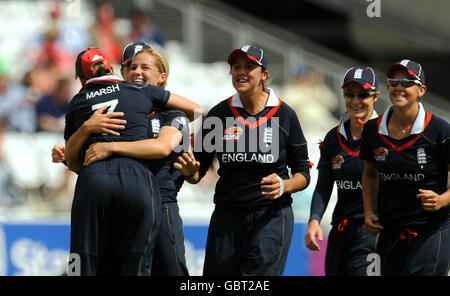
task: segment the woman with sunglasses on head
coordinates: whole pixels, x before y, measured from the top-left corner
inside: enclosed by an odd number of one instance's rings
[[[306,246],[313,251],[320,251],[320,247],[316,239],[323,241],[323,233],[320,222],[329,202],[335,182],[337,186],[337,203],[334,209],[331,223],[332,228],[329,234],[325,262],[325,275],[330,276],[367,276],[368,255],[374,252],[375,240],[364,228],[364,219],[361,180],[363,169],[363,161],[359,159],[360,139],[364,124],[369,120],[378,116],[374,108],[374,104],[378,99],[380,94],[377,90],[377,79],[372,68],[363,66],[349,68],[345,74],[342,87],[347,111],[342,118],[339,125],[330,130],[325,137],[324,141],[319,143],[321,156],[317,167],[319,171],[318,180],[313,195],[307,233],[305,237]]]
[[[449,270],[450,254],[450,227],[449,218],[450,190],[447,183],[448,173],[450,169],[450,125],[444,120],[426,110],[420,101],[427,91],[424,72],[420,64],[410,60],[403,60],[389,67],[387,74],[387,86],[392,105],[377,119],[369,121],[363,131],[360,157],[365,160],[363,179],[363,194],[365,217],[365,227],[371,235],[378,235],[377,250],[381,260],[381,275],[413,275],[446,276]]]
[[[203,275],[208,276],[267,276],[271,275],[278,276],[283,274],[293,233],[294,223],[291,194],[307,187],[310,179],[307,146],[298,118],[294,110],[276,96],[275,92],[266,86],[269,75],[264,51],[256,47],[247,45],[231,52],[228,58],[232,83],[237,92],[232,96],[213,107],[204,120],[203,129],[194,146],[195,158],[193,152],[183,153],[175,165],[180,169],[190,183],[197,183],[206,174],[216,154],[219,162],[219,179],[216,185],[214,198],[215,208],[211,218],[208,232]],[[197,143],[202,144],[200,149]]]
[[[173,107],[184,108],[193,114],[197,104],[180,96],[154,86],[143,84],[134,84],[125,82],[113,75],[113,70],[106,55],[99,49],[91,48],[81,52],[76,59],[76,74],[83,86],[79,93],[72,100],[66,118],[66,125],[64,135],[66,142],[64,153],[69,168],[79,173],[77,181],[71,215],[71,253],[77,253],[80,259],[80,275],[149,275],[152,256],[156,241],[155,236],[157,229],[158,215],[161,209],[152,174],[148,169],[147,162],[132,156],[115,155],[87,166],[80,165],[80,159],[84,159],[87,149],[92,143],[103,142],[134,141],[146,139],[148,130],[148,114],[156,107]],[[119,113],[124,117],[119,124],[126,127],[120,129],[120,133],[110,130],[119,126],[110,126],[105,130],[102,126],[84,125],[91,119],[93,114],[100,114],[108,110],[109,114]]]

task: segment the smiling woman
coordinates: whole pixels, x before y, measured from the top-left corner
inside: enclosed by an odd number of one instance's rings
[[[169,66],[165,58],[161,54],[160,52],[154,49],[148,48],[140,51],[134,56],[130,66],[128,75],[130,80],[136,83],[147,83],[152,85],[156,85],[164,89],[167,83],[167,78],[169,74]]]
[[[419,79],[414,79],[407,70],[394,66],[388,73],[388,80],[387,82],[390,99],[393,105],[394,112],[388,125],[388,128],[390,136],[396,139],[403,139],[411,134],[412,128],[419,109],[419,104],[421,97],[423,97],[426,92],[427,88],[424,84],[424,77],[423,82]]]
[[[219,120],[220,133],[214,144],[215,149],[185,153],[178,160],[177,166],[190,183],[197,183],[205,175],[216,155],[219,162],[219,179],[217,183],[214,198],[216,206],[211,218],[208,234],[203,275],[252,275],[257,276],[282,275],[285,266],[293,232],[294,221],[291,194],[304,189],[308,186],[310,178],[307,145],[296,112],[279,98],[272,89],[265,86],[269,75],[268,64],[262,49],[247,45],[231,52],[228,58],[232,80],[236,93],[212,108],[207,114],[201,133],[204,137],[195,138],[203,144],[213,130],[207,123],[213,119]]]
[[[362,134],[361,158],[365,160],[363,178],[363,195],[365,215],[365,226],[368,232],[375,236],[379,232],[377,250],[381,259],[381,275],[428,275],[445,276],[448,272],[450,257],[450,192],[447,179],[450,168],[450,125],[444,120],[426,110],[420,101],[427,91],[424,72],[420,64],[406,59],[393,64],[387,71],[387,87],[392,105],[376,120],[372,120],[367,123]]]
[[[361,142],[360,138],[364,124],[370,119],[378,116],[373,107],[380,94],[377,88],[377,79],[372,68],[364,66],[351,67],[345,74],[342,86],[344,99],[347,112],[343,116],[339,125],[328,132],[320,146],[321,154],[318,165],[319,175],[312,199],[310,219],[308,225],[308,229],[305,239],[306,245],[310,250],[319,251],[320,247],[316,239],[320,241],[324,238],[320,222],[329,202],[334,184],[336,182],[338,192],[337,203],[333,212],[332,222],[333,226],[329,235],[325,263],[325,272],[327,276],[367,276],[366,270],[368,265],[367,256],[374,251],[374,240],[364,229],[361,177],[363,169],[363,162],[359,157]]]

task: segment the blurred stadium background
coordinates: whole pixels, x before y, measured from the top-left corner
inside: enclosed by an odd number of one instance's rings
[[[424,107],[450,121],[450,103],[447,90],[447,70],[450,66],[450,3],[446,0],[399,0],[395,1],[379,0],[287,0],[280,4],[276,1],[150,0],[112,1],[80,0],[0,0],[0,275],[56,275],[63,274],[68,253],[71,203],[76,177],[62,165],[51,163],[51,149],[54,144],[64,144],[63,131],[66,104],[79,89],[79,82],[74,79],[74,60],[78,52],[89,46],[97,46],[108,52],[118,70],[123,46],[136,39],[136,27],[147,27],[149,42],[164,53],[171,65],[167,89],[197,101],[207,110],[233,93],[226,59],[230,51],[245,44],[253,44],[264,49],[269,62],[271,87],[297,111],[307,140],[311,162],[318,163],[319,156],[318,143],[329,129],[336,125],[345,108],[340,90],[341,81],[346,69],[353,65],[369,65],[375,68],[380,82],[382,98],[375,107],[380,114],[389,103],[383,83],[388,65],[404,58],[416,60],[424,67],[429,90],[423,100]],[[213,207],[212,199],[216,176],[213,168],[197,187],[184,183],[178,198],[185,229],[188,266],[192,275],[201,275],[208,221]],[[295,194],[294,207],[296,226],[285,275],[322,275],[324,252],[312,253],[305,249],[303,240],[317,173],[313,167],[311,185],[305,191]],[[321,224],[327,232],[335,198],[335,192]],[[377,15],[367,14],[369,9]]]

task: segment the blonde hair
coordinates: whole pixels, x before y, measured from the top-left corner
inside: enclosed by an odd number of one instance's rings
[[[146,53],[147,53],[154,57],[156,61],[155,65],[160,73],[164,73],[166,74],[166,78],[160,87],[164,89],[166,87],[167,81],[169,74],[169,65],[166,59],[161,52],[155,49],[151,48],[147,48],[142,50],[135,54],[133,58],[141,54]]]

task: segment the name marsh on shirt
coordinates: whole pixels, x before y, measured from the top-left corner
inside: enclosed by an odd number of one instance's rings
[[[120,91],[119,85],[118,84],[114,84],[103,88],[101,88],[95,91],[93,91],[86,93],[86,100],[88,100],[97,96],[104,95],[116,92],[116,91]]]

